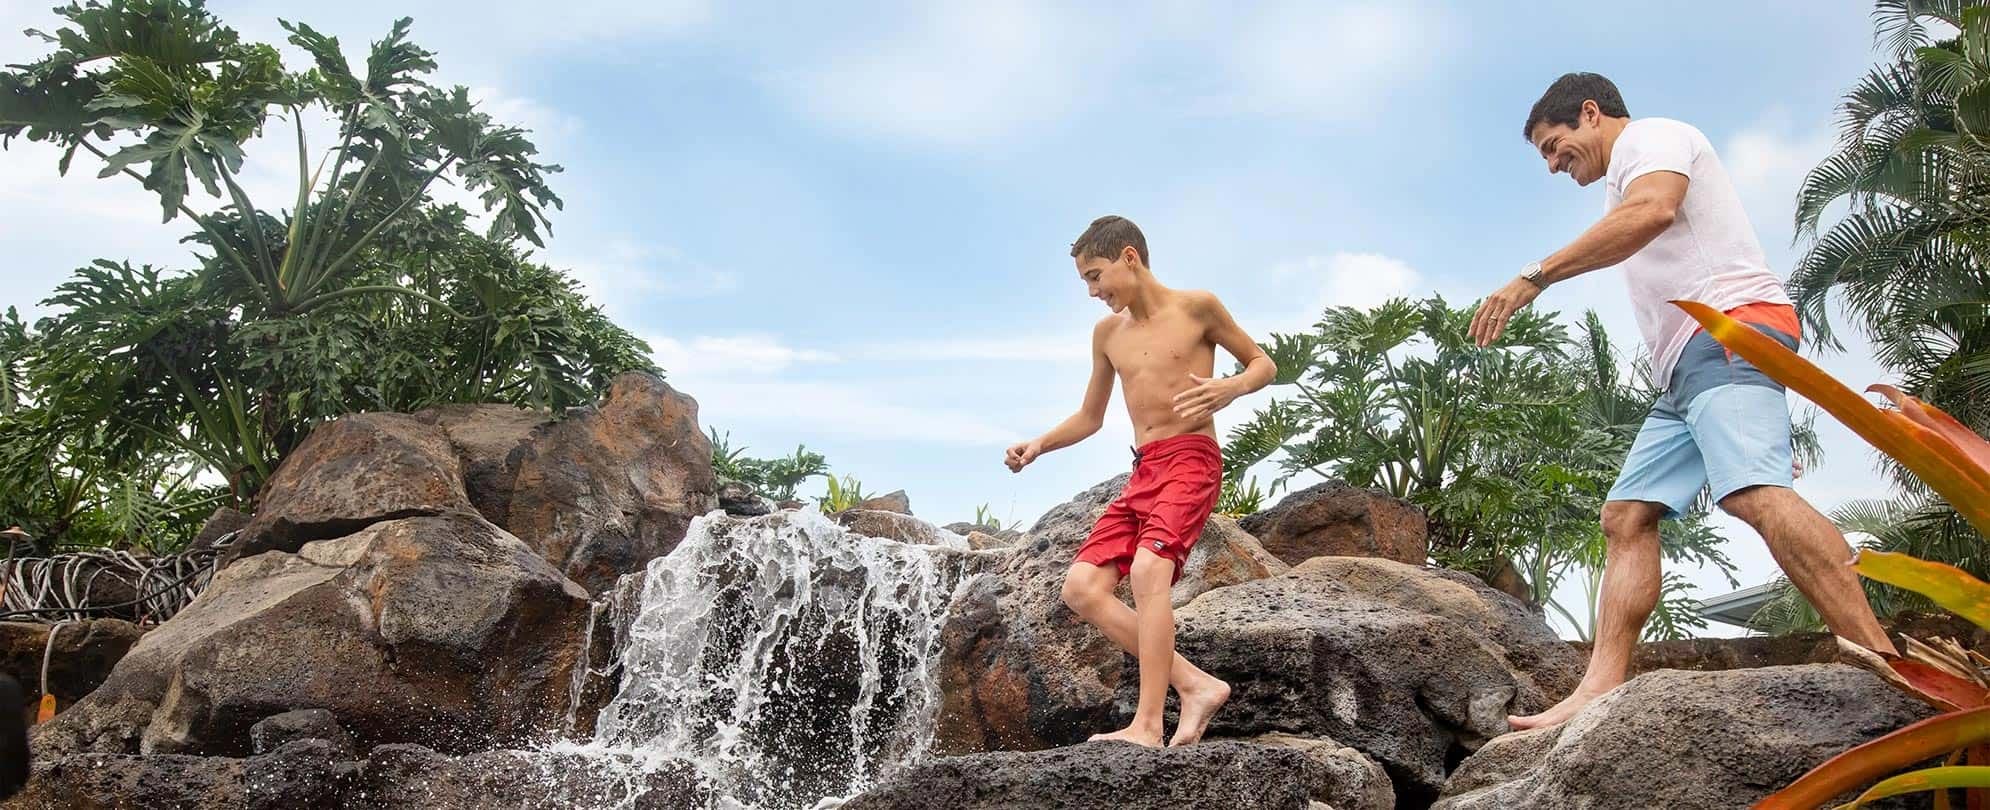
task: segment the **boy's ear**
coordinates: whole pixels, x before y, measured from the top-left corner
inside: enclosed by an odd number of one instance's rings
[[[1129,264],[1138,264],[1140,260],[1138,252],[1132,245],[1124,245],[1119,256],[1119,261]]]

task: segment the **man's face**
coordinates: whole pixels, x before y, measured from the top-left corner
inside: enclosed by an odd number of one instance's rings
[[[1102,301],[1115,313],[1122,311],[1127,303],[1134,274],[1125,257],[1132,249],[1127,247],[1121,251],[1121,258],[1113,260],[1095,257],[1080,257],[1075,260],[1076,267],[1082,281],[1086,284],[1089,295]]]
[[[1532,141],[1552,173],[1567,173],[1580,186],[1586,186],[1603,177],[1608,167],[1608,147],[1600,123],[1601,116],[1590,103],[1585,103],[1576,127],[1572,128],[1564,124],[1545,122],[1536,124],[1532,133]]]

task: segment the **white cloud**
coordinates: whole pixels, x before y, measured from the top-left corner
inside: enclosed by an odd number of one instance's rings
[[[696,298],[728,294],[740,290],[742,281],[738,272],[708,266],[688,257],[674,247],[617,239],[595,244],[553,241],[544,259],[552,266],[568,271],[590,298],[601,305],[612,317],[624,315],[645,301],[657,298]]]
[[[697,400],[707,423],[718,423],[742,435],[761,435],[777,429],[809,436],[864,440],[1000,446],[1024,439],[1022,433],[988,422],[980,412],[910,403],[903,396],[894,396],[885,381],[856,383],[766,380],[712,379],[679,381],[677,373],[670,373],[671,383]]]
[[[1422,274],[1402,260],[1382,254],[1340,251],[1324,255],[1313,255],[1274,266],[1268,276],[1268,304],[1254,298],[1248,323],[1240,319],[1240,325],[1260,339],[1268,332],[1293,333],[1309,331],[1326,308],[1344,306],[1367,309],[1397,297],[1417,297],[1424,294]]]
[[[674,377],[713,378],[740,375],[761,375],[776,374],[796,365],[836,362],[839,358],[833,353],[787,346],[774,337],[760,334],[746,334],[731,336],[698,336],[686,341],[668,337],[647,338],[657,363]]]
[[[1834,131],[1822,123],[1806,128],[1792,125],[1785,114],[1774,113],[1732,136],[1719,153],[1752,224],[1767,248],[1779,248],[1791,243],[1796,195],[1806,174],[1830,153],[1835,143]]]
[[[1228,89],[1226,104],[1251,112],[1319,119],[1340,119],[1372,116],[1370,104],[1389,89],[1428,69],[1439,46],[1441,16],[1399,3],[1339,2],[1289,2],[1266,7],[1250,19],[1232,42],[1231,64],[1234,86]]]
[[[975,340],[963,339],[911,340],[868,348],[863,352],[868,356],[891,357],[924,360],[1058,362],[1081,362],[1089,359],[1089,346],[1079,338],[1062,339],[1020,337]]]
[[[950,3],[912,6],[903,25],[871,35],[845,34],[831,51],[796,68],[775,69],[767,77],[768,83],[807,113],[838,129],[893,138],[958,144],[973,144],[1012,134],[1032,124],[1053,120],[1072,108],[1083,86],[1078,59],[1082,54],[1090,70],[1111,57],[1079,46],[1073,36],[1079,27],[1069,14],[1042,2],[1015,2],[991,4]]]

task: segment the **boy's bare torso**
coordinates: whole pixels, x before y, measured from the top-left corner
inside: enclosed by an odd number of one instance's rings
[[[1174,396],[1197,385],[1190,375],[1213,376],[1215,342],[1211,339],[1208,313],[1198,300],[1198,293],[1171,291],[1164,304],[1146,319],[1137,320],[1127,311],[1107,316],[1102,323],[1102,350],[1118,377],[1138,445],[1178,435],[1201,433],[1216,437],[1213,419],[1206,415],[1186,421],[1175,414]]]

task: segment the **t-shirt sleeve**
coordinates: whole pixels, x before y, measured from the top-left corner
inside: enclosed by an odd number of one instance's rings
[[[1652,172],[1669,171],[1691,178],[1691,167],[1696,149],[1690,134],[1678,127],[1651,125],[1627,129],[1619,138],[1614,147],[1613,163],[1622,167],[1616,179],[1616,186],[1621,194],[1637,179]]]

